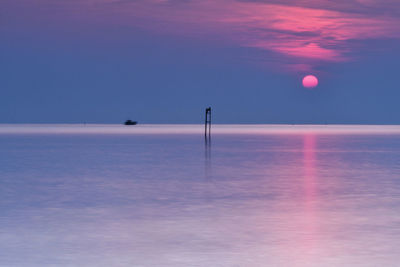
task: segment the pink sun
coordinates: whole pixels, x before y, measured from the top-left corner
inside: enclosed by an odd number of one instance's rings
[[[308,75],[303,78],[302,83],[304,87],[310,89],[315,88],[318,84],[318,79],[313,75]]]

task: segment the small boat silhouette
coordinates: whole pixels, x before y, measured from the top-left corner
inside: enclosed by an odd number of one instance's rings
[[[137,123],[137,121],[127,120],[126,120],[124,124],[125,125],[136,125]]]

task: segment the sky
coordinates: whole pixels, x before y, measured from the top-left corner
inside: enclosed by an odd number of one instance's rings
[[[212,106],[214,123],[361,124],[400,124],[400,87],[398,82],[400,67],[400,2],[394,0],[169,0],[0,0],[0,123],[121,123],[127,119],[137,120],[141,123],[203,123],[205,107]],[[310,73],[319,79],[318,87],[311,89],[302,87],[302,78]]]

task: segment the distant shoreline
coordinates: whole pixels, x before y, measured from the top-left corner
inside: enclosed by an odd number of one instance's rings
[[[204,133],[204,124],[140,124],[132,126],[128,126],[121,124],[27,124],[0,124],[0,134],[150,134],[197,134],[199,135]],[[326,125],[298,124],[213,124],[211,130],[211,135],[228,134],[248,134],[259,135],[282,134],[400,134],[400,125],[372,125],[328,124]]]

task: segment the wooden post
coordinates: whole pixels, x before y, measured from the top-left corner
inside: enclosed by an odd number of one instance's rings
[[[207,139],[207,136],[210,137],[211,129],[211,107],[207,107],[209,108],[206,108],[205,115],[205,136]]]

